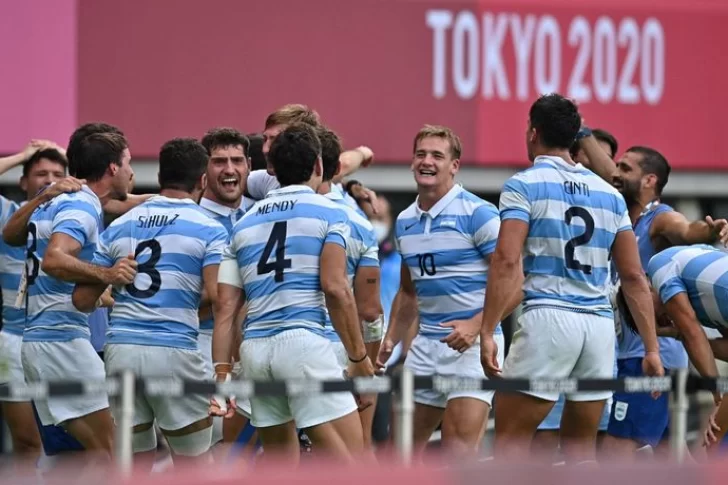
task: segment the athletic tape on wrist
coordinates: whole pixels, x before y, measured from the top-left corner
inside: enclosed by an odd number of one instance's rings
[[[384,325],[383,315],[380,314],[375,320],[371,321],[362,321],[361,323],[364,343],[380,342],[383,336],[383,323]]]

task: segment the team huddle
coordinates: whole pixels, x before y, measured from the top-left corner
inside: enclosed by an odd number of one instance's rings
[[[427,125],[414,137],[412,167],[418,198],[397,217],[392,236],[401,258],[400,285],[390,309],[384,309],[380,296],[379,238],[368,216],[377,211],[375,194],[356,183],[342,180],[373,161],[367,146],[345,151],[337,134],[304,105],[286,105],[266,118],[262,150],[268,168],[250,171],[250,139],[231,128],[215,128],[199,140],[181,137],[164,143],[159,154],[159,195],[131,195],[134,179],[128,142],[120,129],[99,122],[81,126],[72,136],[65,151],[50,142],[33,142],[20,154],[0,160],[0,172],[23,163],[21,186],[30,199],[19,205],[0,197],[2,313],[0,351],[7,359],[5,382],[100,380],[128,369],[138,376],[170,376],[192,380],[328,380],[374,376],[401,362],[415,374],[475,378],[604,378],[660,375],[692,363],[702,376],[717,377],[715,358],[728,360],[728,338],[708,340],[704,328],[728,329],[728,255],[709,245],[728,241],[728,222],[722,219],[691,222],[659,200],[671,169],[662,155],[649,147],[630,147],[615,166],[616,140],[604,131],[586,128],[574,103],[557,94],[541,96],[530,108],[526,145],[533,166],[506,181],[498,208],[456,184],[462,149],[458,136],[446,127]],[[420,455],[439,426],[445,451],[461,455],[477,453],[492,408],[495,412],[495,458],[521,458],[536,450],[569,463],[589,463],[601,456],[628,459],[645,444],[658,450],[668,428],[667,398],[640,394],[461,391],[415,391],[414,452]],[[152,465],[161,431],[175,461],[225,459],[229,444],[246,433],[263,448],[258,460],[271,456],[295,465],[300,461],[299,433],[304,431],[316,451],[346,462],[375,460],[372,427],[377,396],[342,393],[252,397],[244,402],[229,396],[135,396],[132,447],[140,462]],[[121,404],[102,395],[2,402],[17,454],[84,450],[110,456]],[[728,408],[715,393],[716,410],[704,439],[711,450],[728,429]],[[520,305],[521,314],[507,357],[501,322]],[[104,229],[104,213],[119,216]]]

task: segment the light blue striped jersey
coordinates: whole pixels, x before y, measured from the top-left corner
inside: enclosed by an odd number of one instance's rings
[[[0,286],[2,293],[2,331],[17,336],[22,336],[25,324],[25,302],[19,308],[15,307],[17,295],[21,279],[21,275],[24,270],[24,263],[26,250],[22,247],[13,247],[6,244],[0,236]],[[0,196],[0,231],[2,231],[10,218],[21,205]]]
[[[686,293],[698,319],[703,326],[716,329],[728,329],[728,254],[708,245],[694,245],[692,246],[674,246],[659,253],[652,257],[648,266],[648,274],[654,288],[658,290],[662,302],[666,303],[679,293]]]
[[[97,251],[94,256],[94,263],[106,267],[111,267],[120,259],[133,255],[139,264],[134,283],[113,290],[115,302],[111,313],[107,338],[108,344],[129,344],[190,349],[197,349],[198,325],[198,313],[203,287],[203,268],[220,263],[222,252],[228,239],[228,233],[222,225],[212,219],[191,199],[176,199],[156,195],[115,220],[101,236]]]
[[[338,193],[343,199],[346,204],[356,212],[363,217],[366,217],[366,215],[362,209],[361,209],[356,201],[345,189],[342,183],[338,183],[336,184],[332,184],[332,192]]]
[[[556,307],[571,311],[594,313],[613,318],[612,309],[608,297],[610,252],[618,231],[633,231],[625,202],[616,189],[580,164],[572,165],[558,157],[542,156],[536,158],[534,166],[515,175],[506,182],[500,197],[501,221],[516,219],[530,224],[524,248],[524,311],[539,306]]]
[[[350,286],[352,286],[358,267],[379,267],[378,250],[378,242],[371,223],[351,207],[338,192],[331,191],[325,196],[339,205],[347,213],[350,232],[346,250],[347,254],[347,270]],[[333,326],[327,311],[326,326],[326,335],[332,342],[339,342],[340,338]]]
[[[255,202],[251,199],[243,197],[240,205],[238,209],[233,209],[203,197],[200,201],[200,206],[207,215],[222,225],[226,230],[229,236],[232,233],[232,229],[234,225]],[[214,318],[200,320],[199,329],[200,333],[212,334],[214,323]]]
[[[326,307],[320,281],[320,256],[325,244],[334,243],[346,249],[350,231],[347,215],[339,205],[304,185],[294,185],[270,191],[265,199],[256,203],[234,227],[229,250],[237,261],[248,306],[244,327],[245,339],[271,336],[287,330],[304,328],[321,336],[325,335]]]
[[[465,190],[460,185],[456,185],[428,211],[421,211],[418,199],[399,215],[395,224],[395,239],[403,261],[407,266],[416,291],[420,321],[419,334],[428,338],[439,339],[450,334],[452,330],[439,325],[447,322],[471,318],[483,310],[489,265],[486,258],[494,252],[500,226],[500,221],[496,207]],[[500,324],[495,332],[502,332]]]
[[[38,208],[31,217],[28,227],[26,270],[28,287],[27,300],[28,307],[26,328],[23,335],[23,340],[40,342],[57,341],[68,341],[78,338],[89,339],[88,315],[75,309],[71,301],[74,284],[57,279],[45,273],[40,267],[52,234],[57,233],[64,234],[74,239],[82,246],[77,258],[90,263],[97,245],[99,228],[102,224],[102,208],[98,196],[85,184],[79,192],[60,195]]]

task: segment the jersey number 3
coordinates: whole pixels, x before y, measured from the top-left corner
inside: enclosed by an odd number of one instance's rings
[[[293,261],[285,258],[285,244],[287,232],[287,221],[280,221],[275,223],[257,266],[257,274],[260,275],[275,272],[274,281],[279,283],[284,281],[284,269],[290,269]],[[271,263],[269,261],[275,248],[275,258]]]
[[[580,271],[588,275],[592,274],[592,266],[580,263],[575,257],[575,247],[587,244],[593,236],[595,225],[593,217],[587,210],[582,207],[575,206],[568,209],[565,213],[565,223],[571,226],[572,218],[578,217],[584,221],[585,229],[583,233],[569,240],[564,247],[565,263],[567,268]]]

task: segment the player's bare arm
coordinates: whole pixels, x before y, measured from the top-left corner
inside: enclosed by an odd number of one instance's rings
[[[18,247],[23,246],[27,243],[28,229],[28,224],[33,213],[37,208],[63,193],[68,193],[80,191],[82,186],[86,181],[69,176],[43,191],[18,209],[8,221],[3,230],[3,239],[8,245]]]
[[[113,267],[106,268],[82,261],[78,257],[82,245],[75,239],[63,233],[54,233],[51,237],[45,254],[43,258],[41,269],[50,276],[67,282],[97,284],[102,286],[99,297],[107,285],[123,285],[132,283],[136,274],[137,263],[132,256],[119,259]]]
[[[654,306],[648,283],[640,262],[636,239],[633,231],[620,231],[616,237],[612,249],[612,254],[621,282],[622,288],[628,308],[634,319],[646,351],[644,360],[645,374],[652,376],[663,376],[664,372],[659,354],[659,346],[657,341]]]
[[[72,302],[75,308],[82,312],[89,313],[102,305],[101,299],[108,286],[103,284],[87,284],[79,283],[74,288],[72,296]]]
[[[589,169],[598,175],[604,180],[611,184],[617,171],[616,165],[610,156],[603,150],[598,141],[593,135],[583,137],[579,141],[579,145],[589,161]]]
[[[352,150],[348,150],[341,153],[339,157],[340,167],[340,171],[334,179],[335,184],[339,182],[344,178],[352,174],[361,168],[369,166],[374,161],[374,153],[369,147],[361,146]]]
[[[334,328],[339,336],[351,362],[359,364],[354,370],[360,375],[373,375],[373,367],[368,357],[361,332],[354,296],[349,286],[346,271],[346,254],[344,248],[336,244],[326,243],[321,253],[321,264],[320,275],[321,287],[324,294]]]
[[[414,322],[418,321],[419,315],[415,289],[406,263],[402,261],[400,273],[400,287],[393,301],[390,315],[390,319],[387,331],[384,337],[376,364],[380,368],[384,367],[394,348],[398,343],[404,341],[412,328]]]
[[[523,283],[523,273],[521,267],[522,248],[528,234],[529,225],[526,221],[509,219],[501,222],[501,226],[495,251],[491,257],[481,329],[481,359],[485,371],[488,376],[497,376],[501,371],[497,361],[498,350],[493,336],[498,324],[511,308],[515,297],[521,291]]]
[[[728,243],[728,222],[724,219],[714,220],[709,216],[704,220],[690,222],[683,214],[673,211],[660,213],[656,216],[651,227],[651,232],[650,236],[653,238],[661,236],[664,237],[674,245],[707,244],[712,244],[716,242],[720,242],[724,244]]]
[[[380,271],[379,267],[362,266],[357,269],[354,280],[354,295],[359,319],[361,323],[362,333],[369,357],[372,362],[376,360],[379,350],[382,336],[383,318],[383,312],[380,295]]]
[[[0,174],[2,174],[17,166],[21,165],[27,161],[39,150],[54,149],[65,155],[65,150],[52,141],[46,140],[31,140],[22,151],[10,156],[0,158]]]
[[[126,200],[122,201],[113,199],[106,202],[103,207],[104,212],[113,215],[122,215],[152,197],[157,194],[128,194]]]
[[[706,377],[718,377],[718,370],[712,349],[704,330],[698,321],[689,299],[686,293],[678,293],[665,303],[665,309],[679,331],[691,361],[701,376]],[[714,394],[716,405],[720,403],[720,394]]]

